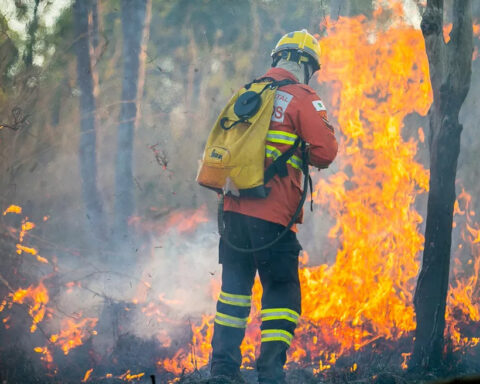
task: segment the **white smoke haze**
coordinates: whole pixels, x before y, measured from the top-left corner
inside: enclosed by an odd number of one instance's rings
[[[121,327],[121,333],[132,334],[145,339],[157,338],[161,344],[168,344],[179,326],[185,324],[189,319],[193,322],[201,318],[201,314],[213,314],[215,303],[213,296],[220,274],[218,262],[218,235],[214,224],[210,221],[200,224],[190,231],[178,231],[176,227],[169,228],[162,234],[153,238],[151,248],[144,250],[145,255],[141,256],[130,254],[133,259],[124,263],[113,260],[110,265],[103,263],[98,265],[78,266],[82,263],[58,263],[58,271],[63,284],[58,287],[60,291],[54,300],[56,310],[61,314],[69,315],[80,314],[84,317],[100,318],[101,321],[112,321],[112,327],[117,320],[101,318],[103,310],[111,304],[117,304],[120,311],[126,312],[122,315],[126,321],[116,325]],[[116,342],[113,333],[103,334],[99,332],[92,340],[97,352],[109,353]],[[70,282],[76,283],[71,287],[65,286]]]
[[[242,57],[236,61],[245,63],[231,70],[227,61],[236,55],[235,51],[221,51],[221,47],[215,45],[216,53],[200,50],[195,58],[180,68],[176,57],[149,56],[142,120],[135,133],[134,149],[136,209],[135,223],[131,227],[135,234],[134,245],[117,254],[113,243],[109,242],[99,247],[91,242],[87,234],[78,160],[79,123],[78,92],[74,84],[74,67],[67,67],[66,94],[60,114],[61,125],[47,128],[55,132],[56,142],[45,150],[38,142],[43,133],[36,122],[25,137],[13,140],[13,133],[4,129],[0,131],[0,140],[11,145],[6,156],[17,160],[2,179],[4,190],[1,197],[4,205],[18,204],[37,226],[27,237],[29,246],[37,248],[50,264],[39,264],[32,255],[19,254],[20,265],[16,275],[4,277],[24,288],[34,282],[45,281],[50,297],[47,314],[39,326],[47,337],[40,332],[28,333],[28,323],[18,343],[31,359],[39,364],[41,355],[32,348],[49,345],[55,353],[54,360],[64,367],[91,346],[96,355],[106,358],[113,353],[120,337],[132,335],[146,342],[152,340],[165,353],[151,358],[173,357],[175,351],[189,345],[192,325],[198,325],[203,315],[215,313],[216,293],[220,286],[221,267],[218,263],[218,233],[214,217],[216,213],[216,195],[195,184],[197,163],[213,120],[232,92],[254,75],[262,75],[269,65],[269,50],[259,47],[267,53],[254,59]],[[109,77],[103,75],[97,113],[98,180],[108,222],[113,216],[116,132],[119,104],[110,97],[120,98],[118,85],[112,73],[120,73],[119,55],[109,62]],[[480,62],[477,58],[473,65],[472,86],[462,110],[461,121],[464,125],[458,169],[457,193],[463,184],[473,198],[473,209],[480,213],[480,169],[478,165],[478,140]],[[324,206],[315,205],[312,213],[308,200],[304,208],[304,224],[299,226],[298,238],[309,257],[308,266],[334,265],[340,239],[328,239],[328,232],[336,222]],[[95,327],[86,327],[85,346],[72,349],[67,357],[58,347],[52,347],[45,338],[59,332],[67,319],[78,321],[85,318],[99,319]],[[416,137],[419,124],[428,133],[427,118],[419,116],[410,116],[403,132],[406,139]],[[405,0],[406,18],[411,25],[418,26],[420,21],[416,1]],[[453,232],[452,253],[466,261],[471,255],[468,250],[457,250],[463,239],[457,227]],[[315,183],[338,172],[340,158],[326,170],[311,172]],[[194,222],[192,229],[185,230],[185,222],[199,210],[205,211],[206,221]],[[418,144],[417,160],[428,168],[427,142]],[[426,193],[417,197],[415,207],[423,217],[426,209]],[[331,90],[312,81],[312,85],[327,101]],[[110,36],[109,49],[120,48],[120,40]],[[39,97],[42,109],[50,111],[49,99]],[[155,148],[168,164],[158,163]],[[184,215],[179,221],[168,221],[175,214]],[[187,85],[186,72],[195,80]],[[12,221],[9,226],[19,229],[19,224]],[[330,120],[335,124],[335,114],[332,110]],[[237,77],[228,77],[234,69]],[[26,151],[30,144],[36,151]],[[277,28],[271,24],[269,34]],[[50,216],[46,222],[42,222],[43,216]],[[226,81],[228,86],[215,86]],[[423,222],[418,230],[423,234]],[[320,18],[314,23],[317,30]],[[158,18],[156,28],[161,28]],[[23,319],[31,320],[23,313]],[[139,228],[146,223],[147,229]]]

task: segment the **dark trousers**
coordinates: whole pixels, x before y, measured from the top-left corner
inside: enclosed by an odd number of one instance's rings
[[[240,345],[243,339],[250,310],[252,288],[257,270],[263,289],[262,303],[261,350],[256,364],[260,383],[280,383],[284,381],[283,367],[286,360],[286,352],[292,339],[301,311],[301,297],[298,273],[298,257],[301,247],[293,231],[289,231],[283,238],[269,249],[254,253],[243,253],[233,250],[221,238],[219,249],[219,261],[222,265],[222,286],[217,306],[212,344],[212,356],[211,371],[212,375],[238,376],[241,363]],[[254,248],[259,247],[275,239],[285,226],[232,212],[225,212],[224,217],[226,238],[237,247],[246,248]]]

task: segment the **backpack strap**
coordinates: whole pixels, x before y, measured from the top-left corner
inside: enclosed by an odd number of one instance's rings
[[[256,79],[245,85],[244,87],[248,90],[253,83],[257,83],[268,82],[267,86],[264,89],[268,87],[272,89],[274,88],[278,88],[286,85],[293,84],[299,84],[298,82],[290,79],[276,80],[270,77],[261,77],[263,78]],[[262,91],[260,93],[264,91],[262,89]]]
[[[241,95],[235,103],[235,108],[237,103],[244,96],[243,104],[248,104],[257,100],[259,101],[252,104],[260,105],[257,103],[261,103],[260,98],[263,92],[267,89],[276,89],[286,85],[293,84],[298,84],[297,82],[292,80],[288,79],[277,81],[272,78],[268,77],[256,79],[249,83],[244,86],[247,91],[253,83],[258,83],[267,82],[267,83],[260,92],[247,92]],[[221,119],[220,124],[223,130],[228,130],[232,128],[237,124],[247,122],[249,118],[253,116],[249,115],[242,116],[236,115],[240,117],[238,120],[234,121],[229,125],[226,125],[229,119],[225,117]],[[254,107],[255,114],[258,109],[258,106],[256,110]]]
[[[302,172],[303,172],[305,176],[305,180],[306,182],[308,177],[308,187],[310,190],[310,209],[313,213],[313,184],[311,176],[309,173],[309,155],[306,146],[306,142],[302,140],[302,148],[301,146],[302,154]],[[307,185],[305,183],[304,188],[307,188]]]
[[[301,143],[302,150],[303,166],[302,171],[303,173],[308,172],[308,161],[309,160],[305,161],[306,153],[306,144],[299,136],[297,138],[292,146],[275,160],[273,162],[265,171],[264,176],[264,185],[266,185],[276,174],[280,177],[285,177],[288,175],[287,162],[294,154],[296,150]],[[286,85],[293,84],[298,84],[298,82],[288,79],[278,81],[274,81],[269,85],[273,88],[279,88]],[[305,169],[305,164],[307,168]]]
[[[308,154],[305,141],[301,140],[301,145],[303,164],[302,170],[304,174],[304,189],[299,203],[295,212],[286,227],[278,235],[274,240],[256,248],[240,248],[231,243],[225,234],[225,226],[223,220],[223,195],[221,198],[219,204],[219,213],[218,218],[219,232],[223,240],[228,247],[242,253],[249,253],[258,252],[269,248],[280,241],[291,229],[301,212],[308,193],[307,183],[310,188],[310,192],[312,195],[312,182],[308,170]],[[313,207],[313,198],[311,201],[311,207]],[[296,147],[298,147],[298,143],[296,143]]]
[[[302,140],[298,137],[292,146],[275,160],[271,163],[269,167],[265,170],[264,177],[264,182],[265,186],[277,173],[280,177],[284,177],[288,176],[287,162],[290,158],[295,152],[299,145]]]
[[[286,79],[278,81],[273,81],[271,85],[269,86],[272,88],[279,88],[287,85],[294,84],[299,84],[298,82],[290,79]]]
[[[304,189],[310,189],[310,194],[311,198],[310,205],[310,210],[313,211],[313,186],[312,179],[309,173],[309,163],[308,154],[305,141],[298,137],[292,146],[280,156],[275,160],[270,165],[265,171],[264,176],[264,186],[276,175],[280,177],[284,177],[288,176],[287,162],[301,143],[302,161],[302,172],[305,176],[305,180],[309,182],[304,185]]]

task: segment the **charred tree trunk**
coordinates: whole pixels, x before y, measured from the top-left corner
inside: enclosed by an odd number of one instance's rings
[[[142,39],[146,16],[147,0],[122,0],[123,59],[123,69],[122,102],[117,137],[116,173],[115,184],[116,191],[115,198],[115,233],[118,245],[129,239],[128,222],[134,211],[133,151],[134,131],[137,118],[137,103],[140,65],[142,52]]]
[[[470,0],[455,0],[453,7],[453,27],[450,41],[446,45],[443,36],[443,0],[428,0],[426,9],[423,15],[421,26],[426,46],[433,92],[433,103],[429,112],[430,185],[428,199],[425,239],[422,267],[418,280],[414,300],[417,324],[414,348],[411,365],[412,369],[431,371],[441,367],[444,342],[445,314],[449,275],[452,225],[454,203],[456,198],[455,191],[455,184],[457,161],[460,149],[460,138],[462,127],[459,123],[459,112],[470,86],[472,52],[473,48],[471,8]]]
[[[97,184],[96,145],[96,131],[95,122],[96,104],[93,92],[93,85],[88,36],[88,5],[86,1],[82,0],[76,0],[74,4],[75,28],[75,44],[77,60],[77,83],[81,92],[80,99],[80,109],[81,131],[79,149],[80,172],[81,176],[83,197],[86,209],[86,217],[91,224],[91,228],[97,240],[104,238],[105,232],[103,213],[103,206]]]

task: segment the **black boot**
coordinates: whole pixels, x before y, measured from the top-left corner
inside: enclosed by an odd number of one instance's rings
[[[206,383],[211,384],[247,384],[247,383],[243,378],[240,373],[237,374],[239,375],[234,377],[230,376],[220,375],[213,376],[213,375],[208,379]]]
[[[261,344],[261,350],[260,355],[257,361],[257,367],[259,384],[286,384],[283,367],[286,361],[286,352],[288,348],[287,344],[281,341],[269,341]]]
[[[210,373],[211,373],[211,379],[218,380],[211,383],[221,383],[220,378],[226,378],[230,380],[224,383],[245,383],[240,373],[241,357],[240,345],[244,337],[245,329],[228,327],[214,323],[214,333],[212,341],[212,357]]]

